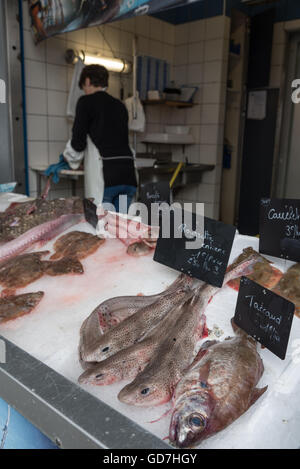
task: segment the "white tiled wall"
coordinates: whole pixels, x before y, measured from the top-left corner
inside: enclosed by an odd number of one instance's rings
[[[226,91],[228,55],[230,27],[230,18],[220,16],[184,24],[176,27],[174,71],[174,80],[180,85],[188,83],[199,87],[195,99],[196,105],[190,109],[178,111],[178,123],[189,125],[195,141],[195,145],[187,146],[183,155],[181,148],[174,148],[174,157],[178,162],[186,158],[189,162],[211,164],[215,165],[215,170],[204,173],[198,186],[192,186],[177,194],[180,200],[205,202],[207,217],[219,218],[220,187],[221,177],[221,166],[223,147],[224,123]]]
[[[26,81],[28,136],[29,163],[31,167],[56,163],[70,135],[71,124],[66,117],[66,104],[73,71],[73,67],[66,64],[64,54],[67,47],[92,53],[99,52],[109,57],[113,55],[132,61],[132,36],[137,35],[139,54],[151,55],[169,61],[172,66],[172,78],[178,85],[193,84],[199,87],[195,100],[197,105],[189,109],[174,109],[152,106],[146,106],[147,132],[163,132],[165,124],[190,124],[196,145],[186,146],[184,157],[180,146],[164,147],[164,151],[172,149],[174,161],[181,161],[185,156],[192,163],[206,163],[215,165],[215,170],[203,174],[202,182],[179,193],[180,200],[206,202],[207,206],[207,215],[218,218],[219,206],[220,182],[226,87],[226,80],[230,19],[226,17],[217,17],[176,26],[145,16],[56,36],[36,45],[32,38],[27,8],[24,1],[24,21]],[[109,91],[113,96],[120,97],[121,80],[119,75],[111,73]],[[65,180],[61,180],[51,196],[70,195],[70,186]],[[132,76],[124,76],[123,81],[125,98],[132,94]],[[36,186],[35,173],[30,170],[30,189],[32,195],[36,195]],[[144,144],[138,144],[137,151],[145,151]]]
[[[68,95],[73,73],[73,67],[66,64],[64,56],[66,49],[84,50],[90,53],[99,53],[109,57],[113,55],[132,62],[132,47],[134,34],[138,36],[138,53],[150,55],[167,60],[173,65],[175,33],[175,27],[154,18],[144,17],[117,22],[96,28],[90,28],[56,36],[36,45],[33,40],[30,28],[30,21],[26,3],[24,1],[24,29],[26,85],[28,137],[29,167],[47,166],[58,161],[67,141],[70,137],[72,124],[66,117],[66,107]],[[132,94],[132,75],[124,76],[121,83],[120,74],[110,74],[109,93],[119,98],[122,85],[125,98]],[[163,110],[146,109],[149,130],[156,128],[160,131],[162,119],[168,119]],[[71,187],[67,180],[62,180],[52,188],[51,197],[66,196],[71,195]],[[30,189],[31,195],[36,196],[36,176],[34,171],[30,170]],[[145,151],[144,145],[140,145],[138,150]]]

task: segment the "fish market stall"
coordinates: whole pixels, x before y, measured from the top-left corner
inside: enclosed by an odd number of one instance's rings
[[[129,256],[123,243],[116,239],[107,239],[95,252],[81,261],[85,272],[81,275],[43,276],[17,291],[21,294],[43,291],[45,296],[31,313],[10,321],[0,324],[0,335],[6,346],[6,363],[0,363],[0,396],[15,408],[61,448],[170,448],[167,437],[169,433],[171,404],[145,408],[131,406],[118,401],[118,392],[128,383],[124,381],[106,386],[96,386],[78,383],[79,376],[83,373],[78,354],[80,329],[83,322],[100,303],[112,297],[128,295],[153,295],[166,289],[178,276],[178,272],[153,261],[153,253],[139,257]],[[259,389],[268,386],[266,392],[240,417],[225,429],[203,442],[198,448],[300,448],[300,414],[298,392],[300,381],[300,319],[294,316],[285,361],[279,358],[258,343],[258,351],[264,363],[264,372],[258,384]],[[226,285],[215,296],[207,307],[205,313],[209,340],[221,340],[234,335],[230,321],[234,315],[238,292]],[[258,239],[236,234],[230,258],[230,263],[249,245],[258,251]],[[94,228],[86,222],[80,222],[63,233],[78,231],[95,234]],[[268,257],[274,262],[274,266],[284,272],[291,266],[292,262]],[[45,244],[42,249],[53,253],[57,237]],[[1,207],[2,212],[10,203],[3,200]],[[31,251],[41,251],[38,246]]]

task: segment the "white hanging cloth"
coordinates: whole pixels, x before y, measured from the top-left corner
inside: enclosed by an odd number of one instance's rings
[[[79,58],[75,65],[72,79],[71,86],[68,98],[67,107],[67,116],[71,119],[75,119],[76,107],[79,98],[84,95],[84,91],[80,89],[78,84],[79,82],[80,76],[82,71],[85,66],[84,62]]]

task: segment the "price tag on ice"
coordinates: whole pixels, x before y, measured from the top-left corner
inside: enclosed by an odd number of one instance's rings
[[[260,209],[260,229],[259,252],[280,258],[288,259],[296,262],[300,262],[300,200],[294,199],[262,199]]]
[[[96,228],[98,223],[97,208],[97,207],[92,201],[88,199],[84,199],[83,201],[84,213],[86,221],[91,224],[94,228]]]
[[[199,233],[197,225],[197,216],[193,212],[190,227],[185,223],[186,217],[182,210],[180,219],[172,210],[170,213],[170,237],[163,237],[162,221],[160,219],[160,233],[153,259],[158,262],[174,269],[201,280],[213,286],[222,287],[231,251],[236,229],[235,227],[206,217],[202,218],[202,224],[203,230]],[[195,240],[199,238],[202,247],[193,249],[191,241]],[[187,249],[187,242],[189,246]]]
[[[295,305],[289,301],[256,283],[248,278],[243,276],[241,279],[234,319],[237,326],[238,326],[277,356],[283,360],[285,359],[292,323],[294,315]]]

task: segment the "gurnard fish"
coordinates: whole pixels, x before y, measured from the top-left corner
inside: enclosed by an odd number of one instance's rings
[[[78,259],[83,259],[94,253],[106,240],[90,233],[83,232],[77,231],[73,231],[62,236],[55,242],[54,247],[55,252],[50,259],[60,259],[64,257],[72,257]]]
[[[131,405],[149,407],[164,404],[170,400],[177,382],[181,379],[185,371],[190,365],[194,359],[197,343],[202,337],[205,329],[206,319],[204,312],[211,299],[220,289],[216,287],[205,284],[197,288],[195,293],[192,297],[188,298],[183,307],[183,312],[174,326],[170,328],[164,339],[154,353],[150,361],[141,373],[129,384],[120,391],[118,398],[121,402]],[[251,266],[258,260],[255,254],[250,257],[225,275],[223,286],[232,279],[251,272]]]
[[[30,313],[39,303],[44,296],[44,292],[39,292],[22,294],[18,295],[8,296],[4,298],[0,298],[0,323],[9,321]]]
[[[79,355],[81,360],[88,362],[97,362],[105,359],[142,339],[165,315],[170,309],[180,303],[190,289],[190,280],[186,282],[185,277],[181,277],[180,282],[175,280],[174,285],[179,285],[175,288],[171,286],[164,293],[151,298],[147,297],[131,297],[127,305],[130,306],[130,311],[125,309],[125,316],[123,320],[107,330],[106,334],[101,334],[102,330],[99,314],[96,309],[88,319],[83,324],[80,333]]]
[[[104,333],[121,322],[128,317],[132,315],[142,308],[154,303],[162,296],[175,291],[182,286],[191,287],[193,283],[193,279],[183,274],[181,274],[166,290],[158,294],[145,296],[126,296],[110,298],[96,307],[90,315],[83,323],[80,330],[80,343],[79,347],[81,359],[90,362],[96,361],[94,358],[94,352],[97,348],[97,343]]]
[[[108,358],[98,363],[90,364],[85,372],[80,376],[78,380],[80,384],[101,385],[108,385],[123,380],[134,379],[145,367],[150,360],[157,348],[170,328],[175,324],[179,317],[183,313],[182,309],[184,304],[184,300],[180,305],[170,310],[164,319],[142,340],[120,351]],[[193,295],[192,290],[188,295]]]
[[[265,287],[271,290],[277,283],[282,276],[282,272],[278,269],[271,265],[272,263],[260,254],[250,247],[243,249],[243,253],[239,255],[228,268],[227,271],[231,270],[242,261],[247,260],[247,258],[255,253],[257,256],[258,262],[253,265],[253,271],[248,277],[252,280]],[[228,283],[229,286],[235,290],[239,291],[240,278],[236,278]]]
[[[170,441],[178,447],[183,448],[194,446],[227,427],[249,409],[266,390],[267,386],[260,389],[256,386],[264,371],[263,363],[257,351],[256,341],[231,322],[236,335],[223,341],[207,341],[201,347],[192,365],[177,384],[173,397],[173,406],[169,434]]]
[[[21,253],[31,247],[36,243],[45,243],[58,235],[67,229],[83,220],[82,215],[76,214],[70,214],[66,215],[62,215],[55,219],[41,224],[27,231],[16,238],[0,246],[0,262],[3,262]]]
[[[273,287],[273,291],[279,295],[292,302],[295,304],[295,315],[300,318],[300,263],[292,265],[283,275],[277,284]]]

